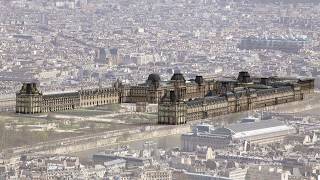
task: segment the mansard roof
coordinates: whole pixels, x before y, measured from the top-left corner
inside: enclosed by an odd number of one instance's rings
[[[172,81],[184,81],[185,82],[186,81],[182,73],[178,72],[176,72],[176,74],[175,72],[171,78]]]
[[[206,103],[210,104],[211,103],[215,103],[225,101],[226,99],[225,97],[215,96],[209,96],[207,97],[201,98],[197,98],[193,100],[190,100],[185,103],[189,106],[191,106],[200,105]]]
[[[110,93],[114,93],[118,91],[114,88],[109,87],[111,88],[106,88],[90,89],[80,90],[79,93],[82,94],[90,95],[99,94]]]
[[[235,133],[232,129],[224,127],[219,127],[221,128],[217,128],[212,131],[212,134],[216,134],[227,135],[229,136],[235,134]]]
[[[59,93],[46,94],[42,97],[45,99],[48,98],[60,98],[75,97],[80,97],[79,94],[79,92],[63,92]]]
[[[241,73],[240,71],[237,79],[239,82],[240,83],[251,83],[252,81],[250,75],[247,71],[241,71]]]
[[[158,84],[161,80],[161,79],[159,75],[160,74],[153,73],[149,75],[147,81],[148,83],[148,81],[153,83],[157,82]]]
[[[288,92],[294,90],[289,86],[284,86],[282,87],[275,88],[265,89],[261,89],[257,91],[258,96],[259,95],[263,95],[276,93],[279,92],[277,93],[282,92]]]
[[[23,85],[20,91],[19,90],[19,94],[41,94],[37,88],[37,84],[33,82],[31,83],[23,83]]]

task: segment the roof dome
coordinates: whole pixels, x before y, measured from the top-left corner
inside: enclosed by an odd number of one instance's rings
[[[183,75],[181,74],[183,73],[178,72],[180,73],[174,73],[172,77],[171,76],[171,80],[176,81],[185,81],[185,79]]]
[[[196,76],[195,81],[197,84],[203,84],[204,80],[202,76]]]
[[[238,80],[240,83],[251,83],[252,81],[249,73],[245,71],[241,71],[240,73],[239,71]]]
[[[161,80],[160,76],[158,74],[154,73],[152,75],[151,73],[148,77],[147,81],[152,82],[160,82]]]

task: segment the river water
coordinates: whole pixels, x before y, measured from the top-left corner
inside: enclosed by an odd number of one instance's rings
[[[72,154],[73,155],[79,156],[81,160],[85,162],[90,161],[91,158],[93,154],[100,152],[102,152],[108,149],[116,149],[119,147],[126,145],[130,147],[130,149],[143,149],[143,145],[148,141],[151,141],[157,144],[157,147],[163,149],[170,149],[178,147],[179,149],[181,146],[181,134],[176,134],[178,135],[172,135],[160,137],[152,138],[144,140],[138,140],[133,142],[125,143],[117,145],[113,145],[101,148],[88,150],[86,151],[81,152]],[[233,123],[244,117],[245,117],[249,116],[247,112],[230,114],[210,119],[205,120],[202,122],[208,123],[219,126],[226,125],[232,123]]]

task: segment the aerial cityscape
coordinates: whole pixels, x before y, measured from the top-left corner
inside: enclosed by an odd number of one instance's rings
[[[320,2],[315,0],[127,0],[0,0],[0,180],[72,180],[102,179],[107,180],[320,180]]]

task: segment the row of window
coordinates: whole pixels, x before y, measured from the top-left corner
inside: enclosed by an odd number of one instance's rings
[[[116,99],[112,99],[110,100],[96,101],[83,102],[82,101],[81,106],[89,106],[102,105],[107,104],[118,103],[118,100]]]
[[[64,106],[59,106],[51,107],[47,107],[43,109],[43,112],[49,112],[60,111],[67,110],[71,110],[75,108],[73,105],[68,105]]]
[[[159,122],[174,124],[177,122],[182,123],[186,122],[186,120],[184,116],[176,117],[178,118],[172,117],[168,116],[170,117],[159,117]]]
[[[81,96],[81,99],[86,100],[96,99],[103,98],[115,97],[119,97],[118,94],[102,94],[104,95],[94,96]]]
[[[34,113],[41,112],[41,108],[39,107],[31,107],[33,108],[29,107],[17,107],[17,112],[22,113]]]
[[[50,100],[45,100],[43,104],[44,104],[45,106],[50,105],[54,104],[52,105],[57,104],[74,104],[74,100],[71,100],[69,99],[64,101],[60,100],[54,100],[48,101]]]
[[[219,104],[218,104],[206,106],[200,106],[196,107],[188,108],[188,112],[194,112],[205,111],[218,109],[223,108],[227,108],[228,106],[229,105],[225,103],[221,104],[223,103]]]

